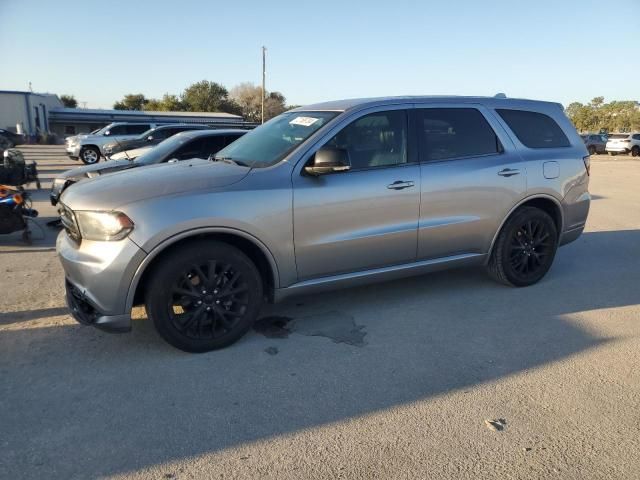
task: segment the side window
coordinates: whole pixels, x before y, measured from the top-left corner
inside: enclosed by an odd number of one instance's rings
[[[551,148],[566,147],[570,146],[570,142],[558,124],[549,116],[541,113],[528,111],[504,109],[496,109],[497,113],[501,116],[523,145],[530,148]]]
[[[634,140],[640,140],[640,134],[634,134],[633,137]]]
[[[232,143],[242,136],[243,135],[230,135],[224,137],[224,146],[226,146]]]
[[[416,125],[420,147],[422,161],[433,161],[496,154],[502,152],[502,147],[494,131],[480,111],[474,108],[429,108],[416,110]]]
[[[124,125],[117,125],[113,127],[108,131],[108,135],[110,136],[125,135],[126,133],[126,126]]]
[[[175,158],[179,160],[184,160],[196,158],[208,159],[208,154],[205,155],[205,142],[206,138],[199,138],[189,142],[178,149],[174,154],[169,156],[168,160]]]
[[[122,127],[126,127],[126,134],[131,135],[137,135],[143,133],[148,130],[149,130],[150,126],[149,124],[137,124],[133,125],[127,125]]]
[[[152,133],[154,140],[163,140],[173,135],[175,132],[172,131],[172,129],[158,129]]]
[[[329,141],[326,145],[346,150],[351,163],[351,170],[398,165],[407,163],[407,115],[405,110],[398,110],[373,113],[362,117],[347,126]]]

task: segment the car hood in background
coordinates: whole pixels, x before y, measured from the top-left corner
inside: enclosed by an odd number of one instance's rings
[[[65,191],[60,201],[73,210],[113,210],[127,204],[156,197],[223,187],[239,182],[250,172],[251,168],[222,162],[213,162],[197,159],[173,163],[152,165],[114,173],[82,182]]]
[[[144,146],[144,147],[123,151],[109,156],[110,161],[117,160],[127,160],[127,156],[132,159],[134,159],[151,149],[154,146]]]
[[[64,172],[56,177],[59,178],[78,180],[86,178],[91,178],[108,173],[109,173],[136,166],[133,162],[126,160],[114,160],[105,162],[82,166]]]

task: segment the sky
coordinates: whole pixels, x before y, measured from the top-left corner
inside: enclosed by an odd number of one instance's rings
[[[267,90],[282,92],[290,105],[346,98],[395,95],[493,95],[501,91],[508,96],[558,101],[566,105],[574,101],[586,102],[598,95],[607,100],[640,100],[640,0],[616,0],[614,8],[601,1],[579,0],[447,0],[431,1],[385,0],[281,0],[261,1],[135,0],[0,0],[0,48],[3,53],[0,71],[0,89],[27,90],[30,81],[34,91],[73,95],[89,108],[109,108],[126,93],[138,93],[157,98],[168,92],[178,94],[188,85],[206,78],[230,88],[241,82],[261,83],[261,45],[267,46]]]

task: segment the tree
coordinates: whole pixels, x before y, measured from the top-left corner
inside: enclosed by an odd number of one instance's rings
[[[279,92],[270,92],[265,101],[265,121],[266,121],[286,111],[286,98]]]
[[[188,111],[207,112],[224,112],[229,105],[228,93],[227,89],[218,83],[205,80],[201,81],[191,85],[185,89],[181,97],[182,102],[184,103]]]
[[[77,108],[78,103],[74,96],[72,95],[68,95],[64,94],[60,96],[60,99],[64,107],[69,108]]]
[[[614,101],[607,103],[604,102],[604,97],[595,97],[587,106],[577,102],[573,102],[566,107],[565,112],[578,130],[584,132],[595,132],[604,131],[608,132],[623,131],[627,132],[640,129],[640,110],[638,102],[632,101]]]
[[[247,121],[258,122],[261,120],[262,106],[262,88],[251,83],[246,82],[238,85],[231,90],[230,97],[240,106],[242,115]],[[265,101],[265,121],[270,119],[278,115],[286,110],[286,98],[279,92],[272,92],[267,94]]]
[[[143,94],[139,93],[140,94],[128,94],[124,96],[122,101],[116,102],[113,107],[114,109],[119,110],[143,110],[146,105],[148,101]]]
[[[144,108],[149,111],[186,111],[185,105],[178,96],[172,94],[164,93],[162,100],[154,99],[149,99]]]
[[[262,88],[249,82],[245,82],[238,85],[231,89],[230,96],[239,106],[241,110],[241,114],[245,120],[253,122],[259,122],[261,118],[261,110]]]

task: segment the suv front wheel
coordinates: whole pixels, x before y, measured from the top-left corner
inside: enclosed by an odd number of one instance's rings
[[[488,265],[489,274],[496,280],[507,285],[519,287],[528,286],[536,283],[542,279],[552,265],[558,245],[557,229],[554,220],[544,211],[534,207],[521,207],[510,217],[502,228],[495,243]]]
[[[82,162],[88,165],[97,163],[100,158],[100,152],[98,148],[94,146],[81,147],[82,148],[79,154],[80,158]]]
[[[259,272],[251,260],[239,250],[225,243],[213,241],[196,241],[175,250],[154,267],[146,292],[146,309],[158,332],[168,343],[183,351],[199,353],[226,347],[241,338],[251,327],[258,315],[263,299],[262,281]]]

